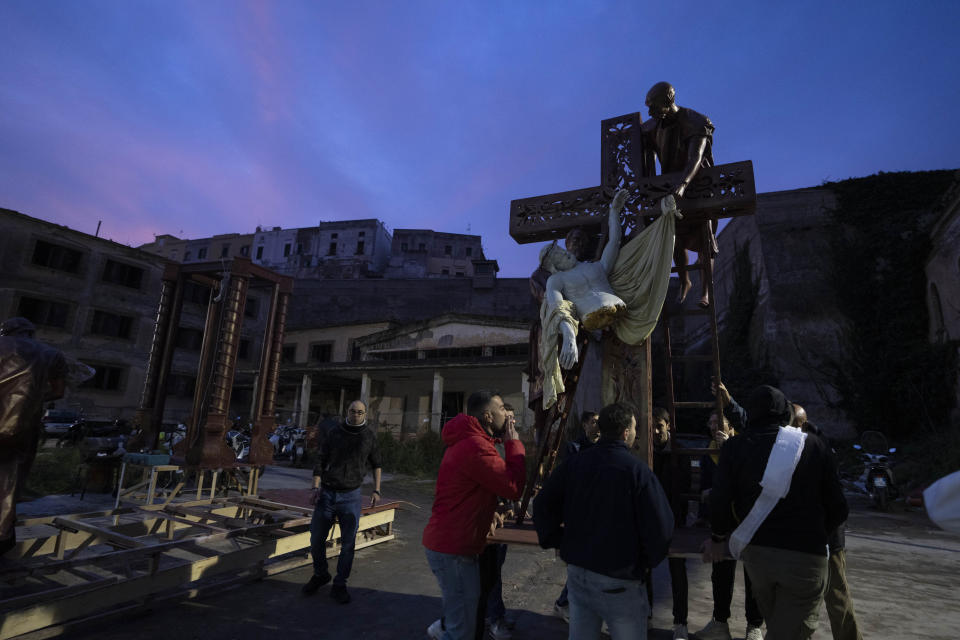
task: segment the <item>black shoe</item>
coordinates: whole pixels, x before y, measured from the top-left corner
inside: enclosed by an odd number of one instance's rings
[[[347,590],[345,585],[338,585],[334,584],[330,591],[330,597],[340,604],[346,604],[350,602],[351,598]]]
[[[301,590],[304,595],[312,595],[322,586],[330,582],[331,576],[328,574],[323,576],[313,575],[308,582],[303,586]]]

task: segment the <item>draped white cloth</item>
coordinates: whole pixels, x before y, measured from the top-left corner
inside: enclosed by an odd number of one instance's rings
[[[731,535],[729,543],[730,552],[735,559],[739,559],[741,552],[750,541],[757,530],[775,506],[789,491],[793,474],[801,457],[807,435],[799,428],[786,426],[780,428],[761,480],[762,492],[746,517]]]

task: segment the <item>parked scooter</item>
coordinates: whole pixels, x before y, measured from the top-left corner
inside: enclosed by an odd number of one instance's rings
[[[225,437],[228,444],[235,452],[237,461],[246,462],[249,457],[251,439],[247,434],[241,431],[233,430],[229,430]]]
[[[889,448],[886,438],[883,434],[877,431],[865,431],[861,436],[861,443],[853,445],[854,449],[861,452],[865,463],[864,482],[864,487],[873,500],[876,507],[882,511],[886,511],[890,500],[897,496],[898,492],[893,480],[892,472],[889,466],[888,457],[896,452],[896,448]]]

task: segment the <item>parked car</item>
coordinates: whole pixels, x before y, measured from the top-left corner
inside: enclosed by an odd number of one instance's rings
[[[44,413],[42,420],[44,435],[48,437],[52,436],[60,438],[66,434],[72,425],[80,419],[81,415],[79,411],[64,409],[47,409]]]

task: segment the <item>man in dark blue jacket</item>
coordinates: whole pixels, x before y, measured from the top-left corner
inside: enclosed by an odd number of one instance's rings
[[[600,439],[595,445],[564,462],[548,480],[534,502],[534,521],[541,547],[559,548],[561,558],[568,563],[567,578],[570,606],[570,638],[597,638],[603,621],[607,623],[612,638],[646,638],[648,606],[644,582],[645,569],[658,565],[666,555],[673,530],[673,515],[663,490],[649,467],[629,452],[636,437],[635,409],[623,402],[604,407],[599,416]]]

